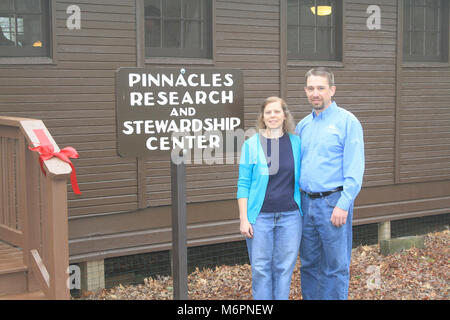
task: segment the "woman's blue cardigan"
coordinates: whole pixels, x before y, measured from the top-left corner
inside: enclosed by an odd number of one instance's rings
[[[269,179],[269,172],[265,155],[260,142],[259,134],[256,134],[245,141],[241,150],[241,156],[239,164],[239,176],[237,186],[237,198],[247,198],[247,214],[249,222],[254,224],[263,204]],[[294,174],[294,199],[301,211],[299,182],[301,162],[301,144],[300,137],[294,134],[289,134],[293,153],[295,173]]]

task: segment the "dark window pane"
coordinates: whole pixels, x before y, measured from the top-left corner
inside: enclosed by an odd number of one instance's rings
[[[328,16],[317,16],[317,26],[322,27],[331,27],[332,25],[332,19],[331,21],[332,16],[330,15],[326,15]]]
[[[164,1],[163,2],[163,11],[164,17],[178,18],[181,17],[181,0],[166,0]]]
[[[147,32],[145,33],[146,47],[161,47],[161,24],[160,19],[149,19],[147,20],[146,21],[146,28]]]
[[[341,1],[331,0],[288,0],[288,59],[313,60],[341,60],[341,55],[342,46],[339,41],[342,41],[342,8],[340,5]],[[298,37],[297,39],[294,20],[295,18],[295,7],[296,3],[299,7],[299,26]],[[297,46],[298,50],[294,50]]]
[[[44,57],[50,55],[50,28],[49,1],[37,0],[2,0],[1,8],[3,13],[0,17],[0,44],[2,48],[0,51],[0,56],[5,57]]]
[[[437,8],[432,8],[428,7],[427,9],[426,7],[426,31],[438,31],[438,25],[439,19],[437,19],[439,13]]]
[[[210,0],[166,0],[162,1],[162,10],[159,12],[159,0],[149,0],[145,2],[146,6],[146,23],[145,27],[146,51],[146,56],[151,57],[193,57],[207,58],[211,57],[212,49],[212,5]],[[152,15],[161,19],[148,19]]]
[[[40,4],[41,4],[41,0],[15,0],[15,8],[17,13],[40,13],[41,9]]]
[[[303,26],[314,26],[315,24],[315,16],[312,10],[312,7],[315,11],[314,1],[307,1],[307,3],[303,2],[300,7],[300,24]]]
[[[404,24],[404,31],[407,32],[411,31],[411,8],[407,6],[405,6],[403,21],[404,20],[403,26]]]
[[[413,55],[417,55],[422,56],[424,53],[424,32],[413,32],[411,33],[412,39],[411,54]]]
[[[177,48],[181,47],[181,36],[180,32],[181,28],[181,24],[180,21],[164,21],[164,23],[163,46],[167,48]]]
[[[298,0],[301,6],[305,6],[310,8],[314,6],[315,6],[315,0]]]
[[[184,16],[184,18],[191,19],[201,19],[201,1],[199,0],[183,0]]]
[[[439,34],[436,32],[427,32],[425,35],[425,48],[426,50],[425,55],[431,57],[436,57],[438,56],[439,38]]]
[[[448,61],[448,2],[440,0],[404,0],[404,10],[403,55],[405,61]],[[410,29],[413,32],[409,33]]]
[[[13,9],[12,0],[1,0],[0,3],[0,11],[9,11]]]
[[[325,28],[318,28],[317,31],[317,50],[320,56],[325,57],[331,56],[332,51],[331,46],[331,29]]]
[[[201,46],[201,23],[199,22],[185,22],[184,29],[184,47],[187,48],[200,48]]]
[[[296,0],[289,0],[287,4],[287,20],[288,26],[291,25],[298,26],[299,24],[299,10],[298,1]]]
[[[424,7],[414,7],[412,11],[412,30],[415,31],[424,31],[425,25],[424,17],[425,9]]]
[[[298,53],[299,51],[298,44],[299,40],[299,36],[298,27],[296,26],[292,27],[288,27],[288,51]]]
[[[41,17],[38,15],[24,15],[18,19],[18,39],[21,45],[25,47],[28,46],[37,47],[41,47],[49,44],[46,44],[43,38],[43,34],[41,28],[42,24],[41,21]]]
[[[161,15],[160,0],[145,0],[144,5],[145,16],[148,17],[160,17]]]
[[[404,33],[403,42],[403,50],[404,54],[410,55],[410,34],[411,33],[408,32]]]
[[[302,27],[300,31],[300,50],[303,55],[305,55],[309,56],[316,53],[315,46],[315,32],[313,28],[310,28]]]

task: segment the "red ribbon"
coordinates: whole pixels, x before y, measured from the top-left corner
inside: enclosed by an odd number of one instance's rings
[[[33,129],[34,132],[39,141],[40,145],[36,147],[29,147],[30,151],[35,151],[40,153],[39,159],[42,172],[46,175],[43,165],[44,161],[48,160],[55,156],[67,163],[71,166],[72,170],[70,177],[71,182],[74,193],[80,195],[81,193],[78,186],[75,169],[72,163],[69,158],[78,158],[79,156],[76,150],[72,147],[68,147],[64,148],[59,152],[54,152],[54,148],[52,144],[46,135],[43,129]]]

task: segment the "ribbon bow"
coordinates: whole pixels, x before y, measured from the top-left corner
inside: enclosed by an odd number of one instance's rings
[[[43,165],[44,161],[48,160],[55,156],[67,163],[71,166],[72,170],[70,177],[71,182],[74,193],[80,195],[81,193],[78,186],[75,169],[72,163],[69,158],[78,158],[79,156],[77,152],[74,148],[69,146],[64,148],[59,152],[54,152],[54,148],[51,142],[50,142],[43,129],[33,129],[34,132],[39,141],[40,145],[33,147],[29,147],[30,151],[35,151],[40,153],[39,161],[42,172],[46,175]]]

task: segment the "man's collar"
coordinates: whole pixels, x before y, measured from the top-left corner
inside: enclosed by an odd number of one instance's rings
[[[335,102],[336,101],[332,101],[330,105],[318,115],[315,113],[314,108],[312,112],[313,118],[320,117],[320,115],[323,119],[323,117],[327,117],[329,115],[335,110],[337,106]]]

